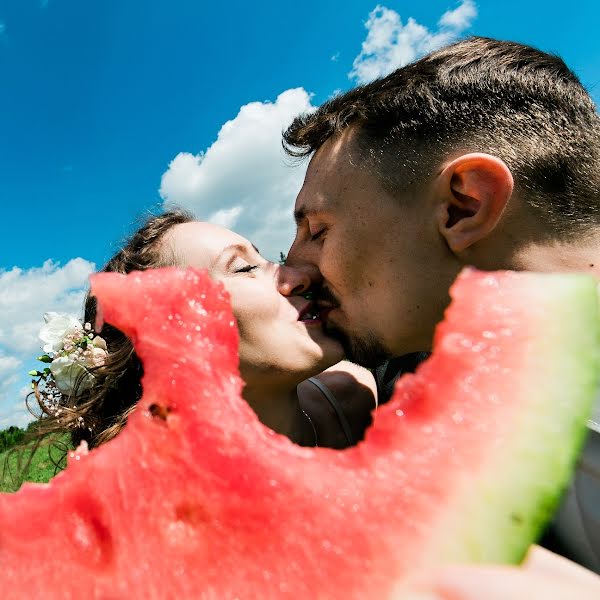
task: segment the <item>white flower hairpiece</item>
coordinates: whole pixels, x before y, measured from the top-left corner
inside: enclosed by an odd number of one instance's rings
[[[32,382],[32,386],[37,396],[41,395],[47,408],[56,412],[59,408],[62,395],[73,395],[75,391],[82,392],[91,388],[95,379],[93,374],[89,369],[105,365],[108,354],[105,340],[95,335],[89,322],[82,325],[78,319],[71,315],[63,313],[49,312],[44,314],[44,323],[39,334],[45,353],[37,359],[48,365],[42,370],[32,370],[28,374],[35,378]]]

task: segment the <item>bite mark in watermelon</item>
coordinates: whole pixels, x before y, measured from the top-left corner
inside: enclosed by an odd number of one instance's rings
[[[262,425],[240,395],[242,385],[237,372],[237,333],[225,293],[202,272],[169,269],[128,275],[104,274],[93,276],[93,291],[102,306],[105,319],[130,335],[145,366],[144,395],[123,433],[95,451],[72,453],[68,468],[48,484],[25,484],[18,493],[0,495],[0,559],[4,598],[98,598],[326,598],[354,599],[400,597],[408,576],[442,561],[518,561],[549,515],[575,459],[598,384],[600,346],[595,282],[583,276],[464,272],[452,289],[453,302],[436,333],[434,355],[412,375],[401,378],[392,401],[379,408],[363,443],[343,451],[300,447]]]

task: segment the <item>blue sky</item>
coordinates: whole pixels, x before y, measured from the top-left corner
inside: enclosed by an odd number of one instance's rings
[[[44,310],[78,311],[87,274],[108,259],[138,217],[171,201],[244,232],[272,257],[286,248],[292,235],[291,206],[302,179],[303,167],[293,168],[284,160],[279,147],[279,133],[292,116],[375,74],[380,74],[438,44],[472,34],[522,41],[561,55],[600,102],[600,11],[593,0],[570,4],[549,1],[429,0],[425,2],[391,0],[380,5],[370,0],[241,3],[212,3],[184,0],[106,0],[94,3],[77,0],[0,0],[0,69],[3,84],[0,99],[0,180],[2,192],[3,226],[0,241],[0,426],[23,423],[22,396],[32,358],[37,352],[36,335]]]

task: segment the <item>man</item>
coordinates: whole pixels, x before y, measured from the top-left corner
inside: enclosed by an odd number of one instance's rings
[[[474,37],[435,52],[387,76],[328,101],[315,112],[297,117],[284,134],[284,144],[291,156],[312,156],[303,187],[296,202],[297,235],[288,255],[288,264],[305,267],[315,285],[321,285],[321,301],[328,330],[342,340],[350,359],[372,367],[394,357],[377,371],[381,394],[389,393],[396,374],[414,366],[416,358],[396,358],[430,348],[434,328],[449,301],[448,288],[465,264],[484,269],[587,272],[600,278],[600,121],[593,102],[576,77],[559,58],[519,44]],[[580,560],[590,567],[600,568],[600,544],[595,548],[581,548]]]

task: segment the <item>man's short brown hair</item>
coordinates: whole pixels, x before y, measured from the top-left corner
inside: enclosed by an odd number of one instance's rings
[[[485,152],[502,158],[513,173],[516,191],[548,226],[559,236],[600,223],[600,121],[594,103],[576,76],[559,57],[517,43],[474,37],[443,48],[382,78],[351,90],[328,101],[314,112],[298,116],[284,133],[284,147],[291,156],[307,156],[318,150],[325,141],[349,127],[357,127],[359,154],[365,165],[374,170],[388,191],[398,193],[427,180],[445,158],[458,152]]]

